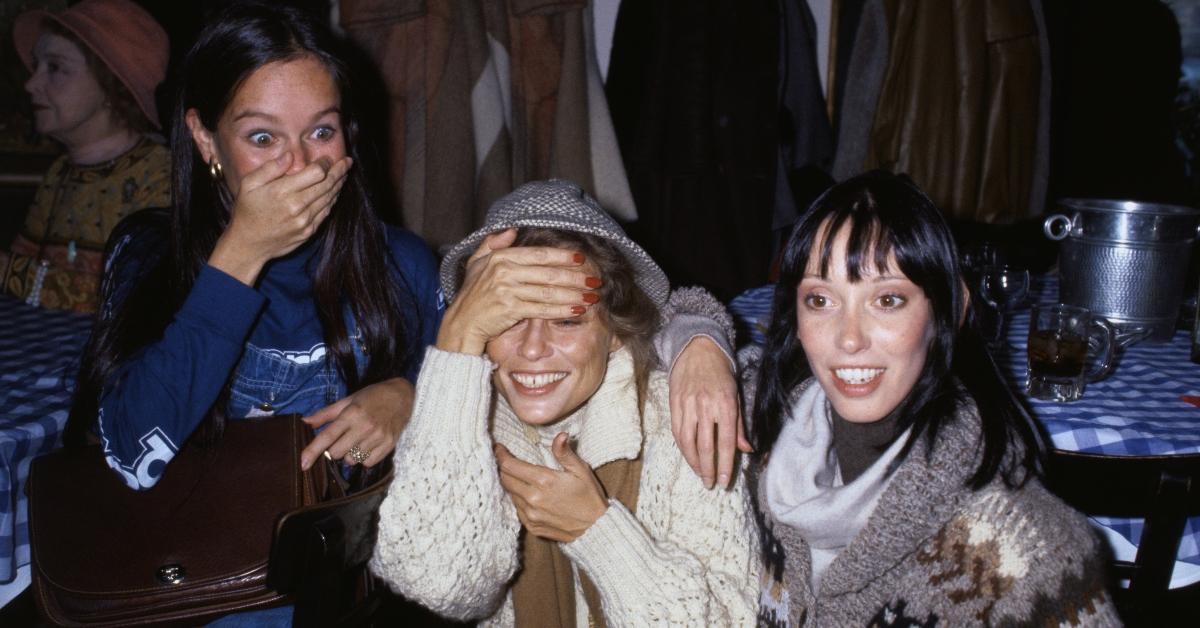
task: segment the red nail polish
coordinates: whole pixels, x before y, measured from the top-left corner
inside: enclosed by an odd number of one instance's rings
[[[585,256],[580,252],[575,252],[573,256],[575,263],[582,264],[585,260]]]
[[[596,294],[591,292],[583,293],[582,298],[584,302],[590,304],[596,304],[599,300],[599,296]]]
[[[576,305],[572,306],[571,310],[574,315],[582,315],[587,309],[583,306]]]
[[[598,288],[602,285],[601,279],[594,277],[586,277],[585,282],[586,286],[593,289]]]

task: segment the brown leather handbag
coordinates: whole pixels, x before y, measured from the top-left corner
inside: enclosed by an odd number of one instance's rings
[[[286,514],[346,495],[336,464],[322,458],[307,472],[300,472],[299,454],[314,434],[298,415],[283,416],[229,421],[220,440],[210,446],[186,445],[170,463],[158,484],[146,491],[132,491],[106,466],[100,446],[60,450],[34,460],[28,482],[33,592],[41,614],[52,624],[71,626],[196,625],[230,613],[286,604],[290,599],[267,584],[269,560],[278,526]]]

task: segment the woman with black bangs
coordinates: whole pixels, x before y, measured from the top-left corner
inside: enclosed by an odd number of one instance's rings
[[[768,567],[760,599],[760,624],[771,626],[1047,624],[1062,625],[1119,624],[1104,584],[1097,543],[1084,519],[1046,491],[1038,480],[1042,451],[1036,429],[1016,404],[971,325],[966,323],[968,299],[950,231],[934,204],[905,177],[877,171],[843,182],[818,199],[796,227],[787,246],[775,294],[773,321],[747,396],[754,399],[749,432],[759,458],[752,466],[753,488],[760,514]]]

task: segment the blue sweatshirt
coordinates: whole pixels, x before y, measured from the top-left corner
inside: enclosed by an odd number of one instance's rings
[[[232,390],[226,407],[229,419],[295,412],[308,415],[346,395],[345,385],[327,355],[313,294],[316,242],[310,242],[288,255],[266,264],[254,289],[210,266],[203,267],[188,297],[160,339],[122,364],[102,389],[98,424],[107,462],[131,488],[144,489],[155,485],[166,465],[206,416],[228,381]],[[403,346],[407,349],[406,378],[415,382],[425,347],[434,342],[444,307],[437,281],[437,265],[431,253],[417,235],[389,226],[387,233],[393,279],[399,288],[406,332]],[[125,269],[112,279],[117,282],[138,276],[140,263],[114,264]],[[360,373],[366,359],[354,341]],[[347,308],[347,326],[353,336],[357,333]],[[123,253],[120,247],[114,249],[113,258]]]

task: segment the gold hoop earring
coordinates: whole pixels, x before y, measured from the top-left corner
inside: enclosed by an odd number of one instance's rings
[[[223,177],[223,170],[221,165],[215,158],[209,162],[209,172],[214,181],[220,181]]]

